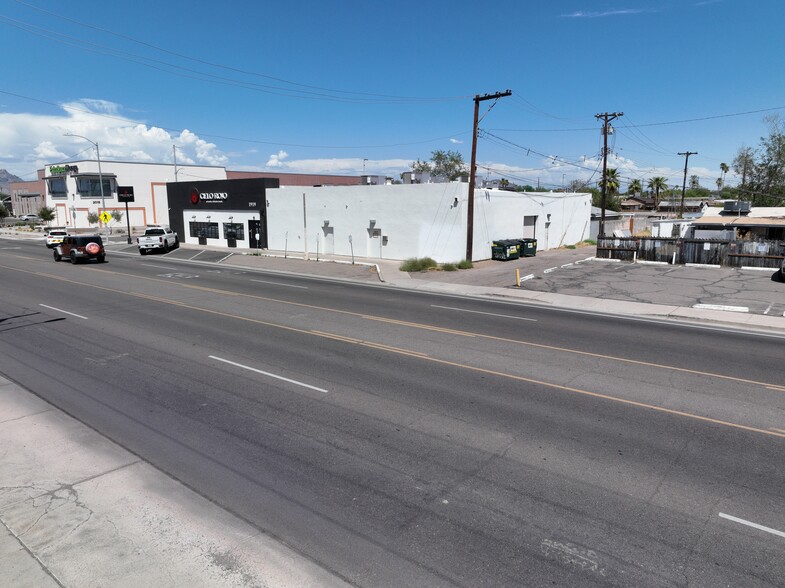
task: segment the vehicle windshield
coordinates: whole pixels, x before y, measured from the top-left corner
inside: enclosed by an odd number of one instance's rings
[[[164,229],[159,228],[155,228],[157,229],[148,229],[145,234],[148,235],[161,235],[165,233]]]

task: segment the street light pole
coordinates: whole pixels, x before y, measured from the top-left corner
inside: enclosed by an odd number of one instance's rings
[[[99,147],[98,143],[78,134],[67,133],[63,136],[71,136],[81,138],[89,142],[95,147],[96,151],[98,166],[100,190],[101,204],[103,211],[106,211],[105,198],[103,182]],[[104,223],[106,235],[106,242],[109,243],[109,228],[108,223]]]

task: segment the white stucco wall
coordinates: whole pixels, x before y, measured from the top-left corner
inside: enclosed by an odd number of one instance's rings
[[[101,160],[101,172],[104,177],[112,177],[112,192],[104,194],[105,207],[107,211],[119,210],[125,214],[125,203],[119,203],[117,199],[117,186],[133,186],[135,202],[128,204],[128,218],[132,227],[142,227],[148,224],[169,224],[169,218],[165,183],[174,181],[175,171],[174,165],[107,161]],[[65,175],[68,193],[67,198],[54,198],[50,195],[48,181],[46,185],[45,205],[56,210],[53,225],[79,229],[84,229],[89,226],[87,216],[89,212],[99,213],[103,210],[101,197],[83,197],[77,193],[77,180],[73,174]],[[185,181],[189,178],[200,179],[226,179],[226,171],[224,167],[177,165],[177,177],[179,181]],[[68,163],[63,165],[77,166],[79,175],[88,174],[98,176],[98,161],[84,160]],[[124,230],[127,225],[125,215],[122,222],[110,224]],[[45,176],[50,177],[50,165],[45,166]],[[75,220],[71,214],[72,205],[76,212]]]
[[[431,257],[440,263],[461,261],[466,253],[468,186],[465,182],[370,186],[345,186],[308,188],[284,187],[267,191],[268,208],[267,213],[268,245],[270,249],[303,253],[306,248],[310,256],[318,252],[349,256],[353,251],[355,256],[401,260],[413,257]],[[572,244],[588,238],[591,196],[587,194],[539,193],[519,193],[495,190],[475,190],[473,261],[489,259],[491,255],[491,242],[497,239],[523,237],[524,216],[537,217],[534,229],[540,250]],[[305,195],[306,231],[303,220],[303,195]]]

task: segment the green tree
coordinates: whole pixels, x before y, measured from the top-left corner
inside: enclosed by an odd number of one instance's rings
[[[412,163],[412,171],[417,172],[427,172],[434,176],[444,177],[452,181],[457,179],[468,172],[462,156],[459,152],[454,151],[434,150],[432,154],[430,162],[423,162],[419,160]]]
[[[755,153],[753,149],[749,147],[743,147],[739,149],[732,163],[734,172],[742,177],[741,187],[745,188],[748,178],[751,177],[753,169],[755,165]]]
[[[100,219],[100,218],[98,213],[94,211],[90,211],[87,215],[87,220],[88,224],[93,225],[97,225]]]
[[[600,182],[600,187],[602,188],[604,183],[606,188],[606,195],[612,195],[618,192],[620,185],[620,181],[618,175],[618,170],[615,168],[608,168],[606,171],[605,176]]]
[[[639,195],[642,191],[642,185],[640,179],[633,179],[628,185],[627,194],[632,196]]]
[[[691,175],[689,180],[689,184],[690,188],[694,190],[700,188],[700,184],[699,177],[698,175]]]
[[[618,170],[614,168],[608,168],[604,178],[600,180],[599,185],[601,189],[604,183],[606,186],[605,190],[606,196],[605,208],[610,210],[619,211],[621,208],[621,204],[620,200],[617,196],[620,185],[620,180],[618,176]],[[602,198],[600,194],[598,206],[602,208]]]
[[[660,202],[660,192],[667,190],[667,178],[659,176],[650,178],[647,184],[647,187],[654,192],[654,205],[655,211],[658,207]]]
[[[721,174],[722,172],[721,179],[722,185],[719,187],[720,191],[725,184],[725,178],[727,173],[730,169],[728,165],[728,164],[724,162],[720,164]]]
[[[2,219],[8,217],[10,213],[4,204],[0,203],[0,219]]]
[[[39,209],[37,215],[45,222],[51,222],[55,217],[55,209],[48,207],[43,207]]]
[[[431,165],[427,162],[423,162],[418,159],[414,162],[411,163],[412,171],[415,173],[431,173]]]

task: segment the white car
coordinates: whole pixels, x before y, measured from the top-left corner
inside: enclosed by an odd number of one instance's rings
[[[22,221],[31,222],[36,222],[41,220],[39,216],[32,214],[24,214],[26,215],[21,215],[17,218]]]
[[[63,240],[68,234],[67,230],[63,229],[54,229],[54,228],[47,231],[45,238],[46,242],[46,246],[49,248],[53,248],[60,244]]]

